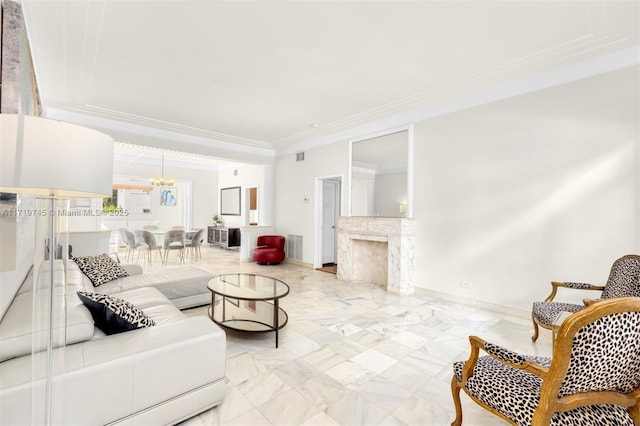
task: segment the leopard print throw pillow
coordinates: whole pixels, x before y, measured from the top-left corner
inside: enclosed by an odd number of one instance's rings
[[[81,270],[91,281],[95,287],[110,281],[120,278],[130,276],[125,269],[118,263],[106,254],[100,254],[102,255],[92,256],[74,257],[73,260]]]

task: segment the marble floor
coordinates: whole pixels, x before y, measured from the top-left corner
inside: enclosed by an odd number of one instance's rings
[[[244,334],[227,332],[226,397],[222,405],[183,422],[182,426],[237,425],[247,426],[270,425],[449,425],[455,415],[450,389],[453,361],[467,359],[469,351],[468,335],[476,335],[524,354],[551,355],[551,334],[543,329],[536,345],[529,340],[532,330],[530,319],[511,316],[441,299],[421,288],[413,296],[399,296],[387,293],[382,287],[365,283],[349,283],[338,280],[335,275],[288,263],[265,267],[251,262],[240,262],[238,252],[202,247],[202,258],[196,262],[191,258],[187,261],[213,273],[252,272],[279,278],[290,285],[290,294],[281,300],[281,305],[288,313],[290,322],[281,330],[279,348],[274,348],[274,333]],[[464,425],[473,426],[503,425],[507,423],[475,405],[463,394]],[[177,255],[164,267],[157,261],[144,268],[178,267]],[[188,315],[206,315],[206,306],[183,311]]]

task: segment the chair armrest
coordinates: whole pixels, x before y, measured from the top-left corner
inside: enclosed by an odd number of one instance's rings
[[[552,290],[545,300],[545,302],[551,302],[554,298],[557,292],[558,288],[563,288],[583,290],[593,290],[600,291],[604,290],[604,286],[599,286],[591,284],[586,283],[568,282],[559,282],[551,281]]]
[[[548,373],[548,369],[526,359],[524,356],[495,344],[486,341],[476,336],[470,336],[471,351],[470,356],[463,368],[462,373],[462,385],[465,386],[467,381],[472,375],[479,356],[479,350],[481,349],[496,360],[513,367],[524,370],[539,377],[544,378]]]
[[[586,290],[595,290],[600,291],[604,290],[604,286],[599,286],[587,283],[568,282],[564,282],[564,287],[568,288]]]
[[[141,265],[139,264],[121,264],[122,268],[130,275],[138,275],[143,273],[143,269]]]
[[[482,349],[488,354],[494,358],[502,362],[515,366],[523,366],[526,361],[527,361],[525,357],[515,352],[493,343],[489,342],[483,341],[484,345]]]

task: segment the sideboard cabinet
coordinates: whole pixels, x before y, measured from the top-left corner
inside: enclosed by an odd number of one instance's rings
[[[208,235],[207,240],[210,245],[215,245],[224,248],[233,248],[240,247],[241,243],[241,237],[240,228],[217,227],[209,226],[208,229]]]

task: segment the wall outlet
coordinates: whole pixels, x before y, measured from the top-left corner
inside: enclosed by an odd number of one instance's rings
[[[460,286],[463,288],[468,289],[472,289],[473,286],[471,282],[467,281],[461,281]]]

